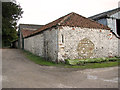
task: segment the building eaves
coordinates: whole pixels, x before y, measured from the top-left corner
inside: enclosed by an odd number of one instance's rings
[[[59,26],[65,26],[76,27],[87,28],[102,29],[110,30],[110,28],[102,24],[99,24],[99,23],[88,18],[86,18],[80,15],[73,12],[60,18],[56,20],[45,25],[40,28],[41,29],[36,30],[25,37],[25,38],[31,36],[36,35],[34,34],[40,33],[40,32],[52,27]]]
[[[32,33],[33,31],[34,33],[34,30],[24,29],[22,30],[21,31],[23,38]]]
[[[36,30],[43,26],[43,25],[30,24],[20,24],[19,27],[20,30],[25,29],[32,29]]]
[[[120,7],[118,8],[104,12],[93,16],[89,17],[90,19],[97,20],[102,18],[106,18],[113,14],[115,14],[115,13],[120,11]]]

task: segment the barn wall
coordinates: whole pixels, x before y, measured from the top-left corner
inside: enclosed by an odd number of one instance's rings
[[[119,15],[120,12],[118,12],[114,14],[109,17],[112,17],[107,19],[108,26],[108,28],[109,26],[118,37],[117,30],[116,19],[120,19],[120,15],[119,17],[120,13]]]
[[[47,60],[56,61],[57,59],[57,49],[58,51],[57,44],[57,31],[59,30],[52,28],[54,29],[51,29],[44,31],[41,33],[37,35],[29,37],[24,39],[24,49],[33,53],[39,56],[41,56],[47,59]]]
[[[59,46],[58,58],[59,60],[64,61],[64,59],[73,59],[88,58],[92,58],[105,57],[114,56],[118,56],[118,40],[113,34],[111,35],[110,31],[108,30],[95,29],[81,28],[64,27],[60,27],[59,32],[59,38],[58,42]],[[112,37],[112,40],[111,38]]]
[[[120,11],[116,13],[109,16],[109,18],[105,18],[97,20],[96,21],[102,24],[106,25],[111,28],[111,31],[112,29],[114,33],[118,36],[116,28],[117,28],[116,25],[116,19],[120,19]]]
[[[116,13],[111,15],[110,17],[117,18],[115,19],[120,19],[120,18],[119,14],[120,16],[120,11]]]
[[[110,27],[112,31],[113,29],[113,33],[114,31],[116,35],[117,34],[116,29],[117,28],[116,25],[116,19],[113,19],[109,18],[108,20],[107,18],[108,26],[109,27]]]
[[[57,59],[58,55],[58,36],[57,32],[58,34],[58,29],[56,28],[57,29],[53,28],[52,29],[44,31],[44,48],[45,58],[48,60],[57,61],[58,57]]]
[[[32,52],[32,53],[42,57],[44,57],[44,37],[42,32],[41,34],[40,34],[27,38],[24,39],[24,49],[28,51]]]
[[[107,26],[107,22],[106,18],[101,19],[98,20],[96,21]]]

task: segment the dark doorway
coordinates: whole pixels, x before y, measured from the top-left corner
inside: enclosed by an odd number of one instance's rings
[[[117,28],[117,33],[120,37],[120,19],[118,19],[116,20]]]

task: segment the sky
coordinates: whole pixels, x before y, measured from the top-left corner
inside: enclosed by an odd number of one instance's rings
[[[44,25],[57,19],[72,12],[78,13],[79,14],[85,17],[89,17],[94,15],[97,14],[110,10],[111,10],[118,7],[118,3],[120,0],[17,0],[17,1],[23,9],[24,12],[22,16],[24,16],[19,20],[18,24],[33,24]]]

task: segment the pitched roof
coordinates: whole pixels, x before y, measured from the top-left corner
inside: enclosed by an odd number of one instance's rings
[[[56,26],[64,26],[77,27],[88,28],[103,29],[110,30],[110,28],[102,24],[100,24],[97,22],[90,19],[84,17],[80,15],[73,12],[69,14],[62,17],[58,19],[43,26],[39,29],[26,36],[27,37],[38,33],[49,28]]]
[[[39,29],[41,26],[44,26],[42,25],[30,24],[20,24],[19,26],[20,30],[24,29],[35,30]]]
[[[22,30],[21,30],[23,37],[25,37],[35,31],[33,30],[24,29]]]
[[[108,17],[113,14],[115,14],[115,13],[120,11],[120,7],[118,8],[104,12],[90,17],[88,18],[95,20],[106,17]]]

